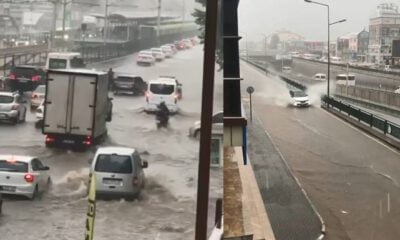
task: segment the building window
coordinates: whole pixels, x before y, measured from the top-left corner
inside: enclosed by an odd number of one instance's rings
[[[222,146],[222,139],[220,138],[212,138],[211,145],[211,166],[222,166],[222,157],[223,153]]]

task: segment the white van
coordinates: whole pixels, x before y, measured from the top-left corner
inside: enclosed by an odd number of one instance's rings
[[[81,68],[85,68],[85,65],[82,57],[80,53],[76,52],[53,52],[48,54],[46,64],[46,69],[64,69]]]
[[[355,75],[351,74],[340,74],[336,76],[336,84],[338,85],[355,86],[356,79]]]
[[[314,75],[314,80],[317,81],[326,81],[327,77],[326,78],[326,74],[320,73],[318,73]]]
[[[176,79],[172,78],[165,77],[161,77],[156,80],[151,80],[148,85],[148,89],[146,93],[146,101],[147,105],[145,107],[145,112],[154,112],[158,111],[158,106],[161,102],[165,102],[168,108],[171,113],[175,113],[179,110],[178,103],[177,105],[179,96],[177,83]]]

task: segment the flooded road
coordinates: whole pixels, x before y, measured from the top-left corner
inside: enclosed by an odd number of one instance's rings
[[[194,235],[199,141],[188,137],[188,128],[200,117],[202,67],[202,45],[176,54],[172,59],[168,59],[151,67],[136,67],[135,56],[131,55],[123,58],[93,65],[92,67],[103,71],[111,67],[116,72],[122,72],[142,76],[144,80],[148,81],[162,75],[176,76],[183,85],[183,98],[180,103],[181,113],[171,117],[169,129],[157,129],[154,115],[143,113],[145,103],[144,97],[122,96],[113,96],[113,120],[108,125],[108,139],[99,146],[124,146],[136,148],[141,154],[143,159],[149,161],[149,168],[144,170],[146,177],[146,186],[140,198],[131,202],[119,199],[98,201],[95,224],[95,240],[158,239],[192,239]],[[27,116],[27,122],[16,126],[0,124],[0,154],[13,154],[38,156],[43,162],[51,168],[51,175],[53,182],[51,189],[39,199],[31,201],[20,198],[6,197],[3,207],[3,214],[0,218],[0,231],[1,239],[13,240],[62,239],[68,240],[83,239],[85,228],[87,201],[86,195],[89,169],[88,161],[93,157],[96,147],[84,152],[79,152],[57,149],[47,149],[44,145],[44,137],[39,129],[34,128],[35,115],[30,112]],[[212,201],[222,195],[222,175],[219,170],[212,169],[211,194]],[[211,206],[209,219],[214,219]]]
[[[321,109],[318,101],[313,101],[312,106],[308,108],[296,108],[290,107],[291,99],[284,83],[265,74],[246,64],[241,64],[242,77],[247,80],[242,88],[252,84],[255,88],[254,99],[254,118],[261,122],[284,157],[326,223],[327,233],[326,239],[348,239],[355,240],[376,239],[395,240],[400,239],[400,232],[398,227],[400,208],[400,153]],[[326,89],[315,86],[309,92],[311,100],[319,93],[323,93]]]

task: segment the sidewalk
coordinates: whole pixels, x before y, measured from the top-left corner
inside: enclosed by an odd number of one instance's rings
[[[252,234],[254,240],[275,240],[273,232],[263,203],[251,165],[243,165],[243,161],[241,148],[225,148],[224,155],[224,238],[245,236],[251,236]]]

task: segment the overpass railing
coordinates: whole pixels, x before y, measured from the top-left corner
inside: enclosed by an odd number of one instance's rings
[[[382,118],[373,114],[356,107],[352,106],[352,105],[333,98],[328,98],[326,95],[321,98],[323,105],[328,106],[328,105],[337,109],[339,112],[344,113],[353,118],[382,133],[387,136],[390,136],[400,142],[400,125]]]

